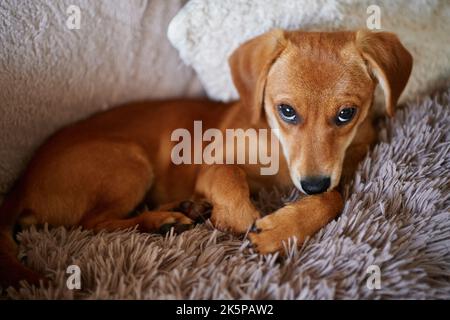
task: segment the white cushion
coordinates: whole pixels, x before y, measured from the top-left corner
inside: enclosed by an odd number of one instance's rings
[[[184,62],[195,69],[210,98],[226,101],[237,99],[238,95],[231,81],[227,60],[232,51],[245,41],[274,27],[289,29],[318,30],[322,31],[331,30],[367,28],[367,7],[376,3],[381,9],[381,29],[397,33],[401,40],[414,56],[414,67],[412,77],[403,97],[411,98],[442,85],[450,78],[450,2],[446,0],[415,1],[407,0],[385,1],[363,0],[291,0],[287,1],[271,0],[250,1],[246,0],[223,0],[219,1],[201,0],[191,0],[176,16],[169,25],[168,36],[172,43],[178,50]]]

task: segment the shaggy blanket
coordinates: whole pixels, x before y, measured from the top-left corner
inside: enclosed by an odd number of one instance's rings
[[[287,254],[284,258],[277,255],[262,256],[255,253],[248,242],[217,231],[208,222],[180,235],[169,234],[165,236],[138,233],[134,230],[96,234],[86,231],[61,228],[23,231],[19,236],[21,253],[26,264],[52,278],[51,287],[46,289],[24,286],[18,291],[10,289],[6,292],[9,298],[20,299],[34,298],[53,299],[67,298],[98,299],[112,298],[129,299],[333,299],[450,298],[450,138],[450,89],[441,95],[411,104],[399,111],[394,119],[385,120],[380,124],[379,143],[358,168],[354,181],[347,185],[345,209],[340,217],[332,222],[298,249],[291,244],[286,247]],[[69,290],[66,285],[67,277],[66,270],[69,265],[79,265],[81,272],[81,290]],[[275,190],[261,195],[258,203],[264,210],[269,211],[280,204],[281,194]],[[379,289],[370,289],[367,284],[371,277],[371,266],[379,267],[381,281]]]

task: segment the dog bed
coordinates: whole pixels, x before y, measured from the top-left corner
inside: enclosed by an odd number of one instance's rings
[[[440,94],[409,104],[394,117],[381,123],[379,133],[380,142],[359,166],[354,181],[347,185],[345,208],[341,216],[327,226],[298,249],[290,243],[285,257],[274,255],[262,256],[255,253],[247,241],[216,231],[208,222],[180,235],[166,235],[140,234],[134,230],[97,234],[87,231],[58,228],[30,229],[19,234],[20,250],[26,264],[53,279],[49,288],[36,288],[25,285],[19,290],[9,289],[3,292],[8,298],[19,299],[298,299],[401,299],[406,298],[429,299],[449,299],[450,293],[450,88]],[[278,190],[267,190],[260,195],[258,205],[267,212],[279,205],[283,196]],[[70,290],[66,285],[69,265],[77,265],[81,272],[81,290]],[[373,270],[379,270],[380,284],[374,287],[372,282]]]

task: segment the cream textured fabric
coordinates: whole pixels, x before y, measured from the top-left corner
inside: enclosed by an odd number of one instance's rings
[[[0,193],[5,192],[22,169],[34,150],[49,135],[59,128],[101,110],[132,100],[198,95],[203,92],[193,71],[182,63],[166,36],[167,25],[183,4],[184,0],[94,0],[1,0],[0,8]],[[80,30],[69,30],[66,25],[69,15],[66,11],[70,5],[77,5],[81,12]]]
[[[309,0],[291,0],[287,1],[269,0],[222,0],[218,1],[202,0],[190,0],[171,22],[168,31],[169,39],[178,50],[183,61],[194,68],[210,97],[226,101],[236,99],[238,95],[232,83],[227,62],[230,53],[243,42],[275,27],[281,28],[325,31],[330,30],[354,30],[367,27],[366,20],[371,15],[366,12],[369,6],[378,5],[380,9],[382,30],[398,33],[401,40],[414,56],[414,66],[412,75],[403,97],[411,99],[422,94],[427,94],[432,90],[450,83],[450,44],[449,40],[450,28],[450,2],[446,0]]]
[[[450,298],[450,88],[443,96],[412,104],[397,113],[396,117],[381,124],[379,133],[380,141],[359,167],[354,181],[348,185],[345,208],[342,215],[309,240],[300,250],[291,249],[288,257],[278,260],[276,255],[264,257],[254,253],[247,242],[219,232],[206,225],[199,226],[178,236],[159,236],[127,231],[94,235],[88,231],[68,231],[63,228],[24,231],[20,236],[22,255],[27,255],[26,264],[55,279],[50,289],[32,289],[25,287],[18,291],[8,290],[9,298],[66,298],[103,299],[107,298],[136,299],[256,299],[407,298]],[[82,291],[71,291],[66,288],[66,268],[74,263],[81,268]],[[281,195],[274,191],[261,194],[258,205],[269,212],[280,204]],[[379,266],[381,273],[381,290],[369,290],[366,285],[369,275],[366,270],[372,265]]]

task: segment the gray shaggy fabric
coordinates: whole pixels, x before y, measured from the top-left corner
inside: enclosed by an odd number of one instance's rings
[[[136,299],[322,299],[450,298],[450,206],[449,187],[450,157],[449,122],[450,89],[443,94],[411,105],[397,114],[394,120],[386,120],[380,127],[380,142],[360,166],[354,181],[347,186],[345,210],[342,215],[305,243],[299,250],[290,245],[286,258],[280,258],[276,255],[264,257],[254,253],[246,240],[241,240],[214,230],[208,223],[178,236],[140,234],[133,230],[95,235],[87,231],[75,230],[69,231],[62,228],[24,231],[20,236],[22,253],[31,267],[51,276],[54,280],[50,289],[38,289],[25,286],[18,291],[11,289],[7,291],[8,298],[23,299],[34,298],[55,299],[66,298],[99,299],[111,298]],[[82,273],[82,290],[67,290],[66,285],[66,267],[72,264],[80,265]],[[369,265],[378,265],[381,271],[381,290],[370,290],[366,285]],[[280,203],[280,192],[270,191],[260,197],[260,206],[269,211]]]

